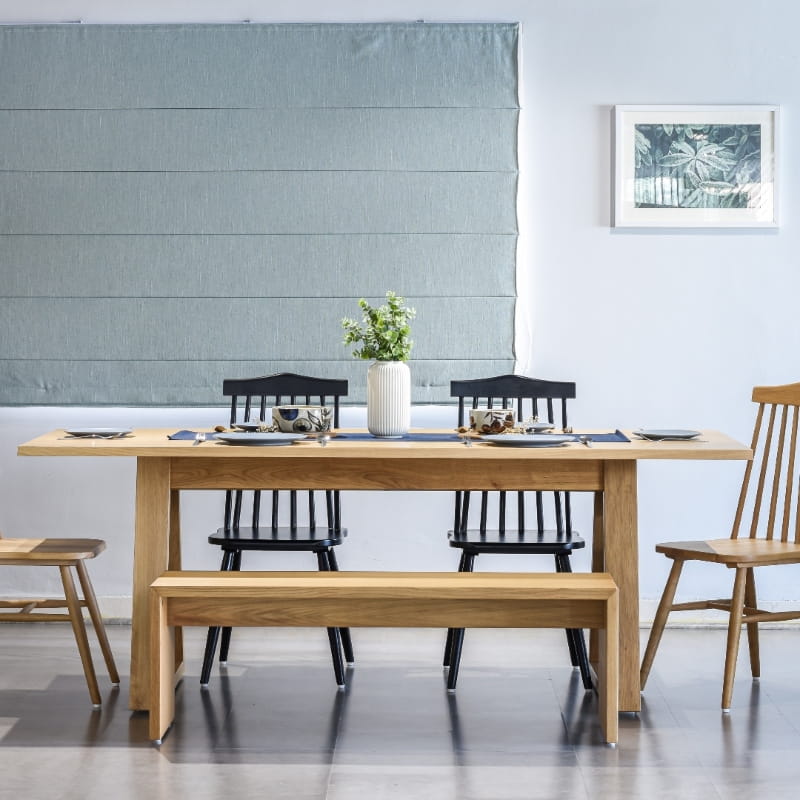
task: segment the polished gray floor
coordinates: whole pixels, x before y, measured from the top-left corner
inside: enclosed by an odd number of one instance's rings
[[[91,709],[69,629],[60,624],[0,626],[0,798],[20,799],[257,798],[272,800],[392,800],[399,798],[442,800],[529,800],[533,798],[702,798],[795,798],[800,796],[800,688],[797,680],[800,631],[790,628],[762,633],[763,680],[752,683],[746,663],[741,661],[731,715],[721,715],[719,702],[724,633],[719,630],[668,630],[639,715],[622,715],[619,747],[612,749],[602,744],[594,696],[583,692],[578,673],[569,668],[564,637],[559,631],[468,631],[458,694],[448,697],[439,663],[442,632],[427,630],[354,630],[357,662],[344,693],[335,689],[323,631],[245,630],[236,632],[229,666],[221,674],[216,668],[208,691],[197,685],[202,631],[190,630],[187,637],[187,677],[178,689],[176,722],[159,749],[147,740],[147,716],[127,710],[127,680],[115,691],[103,680],[104,708]],[[129,627],[112,625],[109,635],[124,676],[129,653]]]

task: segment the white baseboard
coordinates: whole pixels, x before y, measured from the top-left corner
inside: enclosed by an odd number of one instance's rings
[[[702,610],[686,611],[672,614],[668,621],[668,627],[718,627],[727,628],[729,618],[725,612]],[[652,626],[658,604],[658,599],[640,599],[640,627],[648,629]],[[765,611],[774,612],[797,611],[800,606],[800,601],[759,601],[758,606]],[[800,619],[780,622],[770,623],[772,627],[796,626],[800,623]],[[685,599],[686,603],[690,601],[689,597]]]

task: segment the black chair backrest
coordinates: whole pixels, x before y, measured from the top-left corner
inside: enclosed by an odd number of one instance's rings
[[[242,379],[224,379],[223,384],[223,395],[230,398],[230,426],[240,422],[262,420],[269,423],[267,415],[275,405],[325,405],[333,408],[333,427],[339,427],[340,398],[348,395],[348,380],[310,377],[291,373],[279,373],[274,375]],[[224,526],[226,530],[240,528],[244,493],[240,490],[235,491],[229,490],[226,495]],[[341,531],[341,521],[339,491],[325,491],[326,527],[333,531]],[[289,529],[294,530],[298,527],[297,490],[287,491],[289,506]],[[273,489],[269,527],[276,532],[279,526],[279,504],[281,493]],[[252,511],[249,524],[254,528],[260,527],[261,491],[255,490],[252,499]],[[308,490],[308,527],[314,531],[316,527],[315,493]]]
[[[513,408],[518,424],[535,417],[539,422],[552,422],[557,430],[568,428],[567,401],[576,397],[576,384],[572,382],[549,381],[516,375],[503,375],[489,378],[451,381],[451,396],[458,399],[458,426],[468,425],[468,409],[481,407],[496,408]],[[553,495],[556,532],[560,535],[569,535],[572,529],[570,498],[568,492],[555,491]],[[466,530],[468,526],[470,498],[470,492],[457,492],[454,525],[456,530]],[[546,521],[543,492],[533,492],[535,497],[536,515],[536,530],[540,533],[544,532]],[[519,533],[525,532],[525,492],[517,492],[517,522],[515,530]],[[498,492],[498,530],[506,532],[506,492]],[[480,531],[486,531],[490,493],[484,490],[481,494]]]

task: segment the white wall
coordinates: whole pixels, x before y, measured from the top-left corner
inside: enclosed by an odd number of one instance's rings
[[[749,398],[752,385],[800,381],[796,316],[798,231],[793,224],[794,197],[800,181],[794,147],[794,112],[800,98],[796,36],[800,13],[792,0],[675,0],[667,5],[653,0],[492,0],[444,0],[375,2],[311,0],[280,2],[141,0],[128,4],[87,0],[27,2],[6,0],[0,6],[0,23],[68,21],[103,22],[358,21],[426,19],[432,21],[520,21],[522,25],[520,167],[519,371],[541,377],[576,380],[580,394],[571,416],[575,426],[713,427],[748,441],[753,411]],[[782,111],[782,150],[779,163],[782,221],[779,231],[620,232],[611,228],[611,115],[614,104],[780,104]],[[134,465],[125,461],[17,458],[16,444],[46,430],[78,422],[188,426],[219,423],[225,412],[158,410],[0,409],[0,528],[8,535],[97,535],[108,539],[109,550],[92,570],[101,597],[126,597],[130,590]],[[654,553],[653,544],[664,539],[727,535],[741,464],[709,463],[644,463],[640,470],[640,545],[642,616],[647,619],[666,575],[666,560]],[[350,541],[340,557],[346,568],[453,568],[456,560],[443,538],[451,517],[447,496],[366,494],[345,499]],[[217,554],[203,542],[220,517],[216,498],[192,494],[184,500],[185,561],[189,567],[214,566]],[[764,604],[775,605],[800,595],[790,572],[759,588]],[[724,594],[728,576],[706,569],[683,586],[686,597],[713,584]],[[414,424],[449,423],[442,410],[419,409]],[[580,530],[589,530],[588,503],[578,501]],[[587,568],[585,556],[576,558],[576,569]]]

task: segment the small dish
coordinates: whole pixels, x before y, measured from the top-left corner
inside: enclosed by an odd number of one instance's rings
[[[256,421],[239,422],[232,425],[233,428],[242,431],[257,432],[262,431],[269,426],[264,421],[258,420]]]
[[[632,432],[637,436],[642,439],[653,441],[658,441],[667,439],[684,440],[690,440],[701,435],[701,431],[678,429],[641,429]]]
[[[132,428],[121,428],[99,427],[94,428],[86,427],[88,428],[70,429],[65,429],[65,433],[69,436],[76,438],[108,438],[106,439],[120,438],[132,434]]]
[[[532,433],[543,432],[551,430],[555,427],[554,423],[546,422],[535,422],[529,425],[525,425],[525,433]]]

